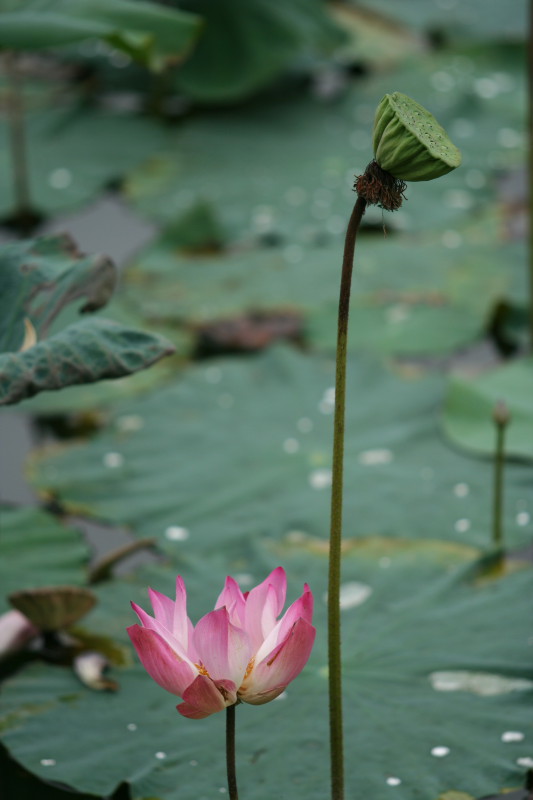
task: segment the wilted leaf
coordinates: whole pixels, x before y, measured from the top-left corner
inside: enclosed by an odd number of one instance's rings
[[[75,323],[46,339],[49,327],[63,309],[73,302],[83,299],[82,312],[96,311],[107,303],[115,286],[116,275],[114,265],[103,256],[84,257],[77,253],[73,244],[67,237],[58,236],[6,245],[0,253],[0,264],[5,289],[0,300],[0,404],[15,403],[40,391],[107,378],[123,376],[148,366],[173,350],[172,345],[160,337],[97,318]],[[28,341],[28,321],[34,330]]]

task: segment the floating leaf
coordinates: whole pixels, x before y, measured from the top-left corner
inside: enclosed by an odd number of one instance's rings
[[[305,52],[329,50],[344,40],[342,33],[328,14],[322,0],[294,0],[288,5],[273,4],[265,0],[250,0],[244,5],[237,0],[184,0],[178,5],[200,15],[205,21],[205,28],[195,50],[176,76],[175,83],[186,94],[203,102],[226,102],[241,99],[266,86]]]
[[[107,427],[85,444],[78,443],[32,459],[29,478],[42,492],[56,494],[68,509],[130,526],[140,536],[154,537],[169,553],[209,552],[224,542],[224,547],[239,553],[255,535],[281,536],[294,529],[325,538],[329,529],[329,498],[334,375],[332,360],[313,358],[280,348],[246,360],[222,359],[190,369],[177,382],[116,410]],[[488,548],[490,539],[492,464],[463,456],[440,438],[437,412],[444,384],[439,376],[424,376],[404,381],[371,360],[354,359],[349,362],[346,434],[346,535],[384,535],[450,539]],[[523,544],[528,528],[516,514],[524,500],[529,471],[522,465],[509,465],[506,474],[505,536],[510,545]],[[124,419],[135,419],[135,426],[126,427]]]
[[[355,542],[352,551],[345,555],[343,581],[364,583],[370,590],[365,603],[342,611],[343,637],[346,753],[358,756],[347,760],[347,790],[351,796],[377,797],[397,785],[404,800],[439,796],[452,785],[477,798],[497,786],[520,784],[522,769],[515,763],[524,751],[523,744],[501,740],[511,718],[515,729],[529,735],[530,717],[524,691],[492,697],[435,691],[428,676],[439,669],[487,670],[514,677],[530,675],[527,641],[530,604],[527,590],[531,575],[522,573],[481,589],[465,584],[463,568],[472,555],[471,549],[439,543],[390,542],[382,541],[381,552],[372,540]],[[192,798],[211,794],[225,784],[223,713],[196,724],[180,719],[175,710],[176,699],[157,686],[136,661],[109,673],[120,682],[120,693],[103,695],[82,687],[71,674],[51,666],[32,664],[4,683],[1,717],[4,743],[21,765],[44,778],[57,780],[83,791],[108,796],[122,780],[128,782],[133,797]],[[314,552],[303,542],[260,543],[257,539],[238,555],[244,590],[280,562],[288,568],[290,589],[295,595],[307,579],[316,595],[317,642],[307,668],[281,699],[260,708],[238,706],[237,743],[240,785],[253,800],[269,792],[316,800],[327,794],[327,673],[325,592],[327,567],[326,551]],[[147,584],[171,595],[176,569],[169,565],[147,569],[133,581],[115,581],[98,590],[100,602],[86,622],[89,627],[126,642],[125,628],[131,621],[130,598],[147,606]],[[213,575],[237,570],[221,551],[206,559],[189,558],[181,570],[186,578],[191,615],[195,620],[211,606],[204,587],[213,585]],[[101,747],[104,717],[106,748]]]
[[[478,454],[493,455],[496,444],[496,431],[493,419],[493,411],[497,401],[503,401],[509,410],[510,420],[505,432],[505,452],[506,456],[533,459],[533,359],[527,358],[517,360],[473,379],[454,377],[450,381],[444,409],[443,424],[445,432],[455,443]]]
[[[302,316],[304,338],[313,346],[333,352],[335,347],[338,287],[342,250],[341,243],[320,247],[297,245],[227,251],[223,253],[191,257],[182,254],[168,231],[140,254],[124,273],[122,285],[124,302],[145,320],[162,325],[171,323],[185,330],[248,314]],[[358,242],[352,300],[349,347],[388,353],[413,354],[442,353],[465,345],[483,334],[495,302],[505,294],[513,279],[516,262],[507,262],[505,249],[483,247],[476,241],[464,244],[452,252],[439,239],[423,243],[396,235],[394,243],[362,234]]]
[[[111,113],[107,110],[62,102],[40,83],[37,96],[41,99],[34,110],[28,110],[26,120],[30,174],[30,189],[33,203],[39,211],[51,215],[61,211],[71,213],[74,208],[90,201],[106,187],[121,180],[128,171],[138,166],[151,154],[164,146],[169,137],[164,128],[155,120],[130,114]],[[8,130],[4,121],[0,119],[0,141],[5,141],[0,152],[0,170],[7,175],[11,173],[10,152],[7,144]],[[13,203],[12,183],[5,180],[0,188],[0,216],[11,214]]]
[[[199,201],[209,203],[219,212],[222,224],[230,237],[239,241],[255,236],[281,236],[284,243],[301,245],[343,235],[353,198],[353,176],[361,174],[372,157],[371,133],[376,99],[391,90],[389,73],[376,75],[349,88],[332,102],[319,102],[315,97],[287,88],[282,98],[266,98],[261,103],[227,111],[206,112],[183,121],[172,145],[131,174],[126,187],[130,198],[148,215],[169,224]],[[463,154],[463,168],[429,184],[409,187],[408,201],[398,213],[386,217],[386,226],[426,233],[433,228],[448,233],[447,244],[452,250],[460,243],[455,229],[464,226],[466,218],[487,210],[487,203],[496,196],[495,176],[501,170],[524,165],[526,140],[524,136],[526,87],[523,66],[524,52],[521,46],[510,45],[481,51],[463,47],[411,60],[395,70],[394,84],[432,110]],[[384,219],[379,210],[365,216],[381,227]],[[493,224],[485,242],[495,241],[501,228]],[[445,88],[436,92],[433,83]]]
[[[49,514],[34,508],[23,508],[19,509],[2,507],[0,511],[1,526],[0,543],[0,583],[2,590],[0,597],[0,610],[6,610],[10,607],[6,598],[9,593],[24,589],[41,587],[53,584],[59,585],[72,584],[79,585],[86,582],[86,567],[89,557],[89,548],[84,542],[80,532],[68,526]]]
[[[38,50],[69,44],[91,38],[101,38],[156,71],[163,69],[167,64],[181,60],[188,54],[200,30],[201,22],[197,16],[180,10],[167,8],[141,0],[76,0],[75,4],[66,0],[30,0],[30,2],[16,3],[0,14],[0,47],[12,50]]]
[[[388,0],[376,0],[371,6],[416,30],[432,32],[444,32],[447,40],[471,40],[491,43],[487,49],[491,49],[492,41],[502,38],[512,40],[523,38],[527,14],[527,0],[518,0],[511,6],[504,8],[498,0],[472,0],[467,4],[446,5],[437,1],[420,4],[417,0],[403,0],[392,8]]]
[[[472,796],[463,792],[452,791],[445,792],[439,796],[438,800],[476,800]]]
[[[343,63],[367,66],[380,70],[393,66],[416,53],[423,54],[427,48],[425,40],[410,28],[399,23],[389,16],[381,15],[370,8],[348,3],[336,3],[331,5],[331,12],[335,21],[349,36],[348,41],[336,50],[336,58]]]

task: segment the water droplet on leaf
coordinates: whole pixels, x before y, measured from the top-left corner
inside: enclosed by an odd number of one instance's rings
[[[296,439],[292,438],[287,438],[283,443],[283,450],[288,454],[293,454],[297,452],[300,448],[300,444]]]
[[[317,469],[310,473],[309,478],[309,483],[313,489],[322,489],[327,488],[331,485],[332,479],[332,475],[331,470],[327,469]]]
[[[116,452],[109,452],[104,455],[103,460],[103,464],[108,468],[114,469],[115,468],[119,468],[123,465],[124,461],[123,457],[120,453]]]
[[[513,742],[520,742],[524,740],[525,736],[522,732],[514,731],[507,731],[502,734],[501,738],[502,742],[508,743]]]
[[[381,449],[377,448],[361,452],[358,457],[359,463],[366,466],[372,466],[388,464],[392,462],[394,456],[392,451],[387,449]]]
[[[66,168],[58,168],[49,173],[48,182],[51,188],[60,190],[68,188],[72,182],[72,173]]]
[[[184,541],[188,539],[190,535],[189,530],[183,527],[177,526],[169,526],[165,531],[165,536],[168,540],[173,541]]]
[[[450,752],[449,748],[445,746],[436,746],[431,749],[431,754],[435,757],[443,757],[447,756]]]

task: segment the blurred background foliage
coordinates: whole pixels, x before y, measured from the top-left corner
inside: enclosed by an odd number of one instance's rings
[[[344,231],[354,198],[352,182],[370,160],[373,113],[384,92],[403,91],[431,110],[463,152],[463,166],[438,181],[410,185],[402,209],[391,215],[369,208],[358,240],[350,332],[343,621],[347,715],[348,791],[350,796],[437,800],[453,790],[475,798],[521,788],[531,761],[531,719],[525,699],[533,687],[530,628],[533,388],[528,338],[526,2],[431,0],[355,2],[236,0],[79,0],[3,0],[0,4],[0,45],[4,66],[0,83],[0,170],[11,174],[14,96],[26,142],[29,209],[36,243],[13,243],[21,209],[9,179],[0,185],[4,273],[41,253],[59,310],[44,341],[39,340],[19,355],[18,341],[1,340],[8,364],[39,364],[38,355],[57,361],[57,343],[81,344],[75,303],[67,303],[80,275],[79,262],[66,261],[56,231],[80,231],[81,248],[120,254],[120,284],[99,322],[151,335],[171,356],[131,377],[40,393],[0,416],[9,425],[14,413],[32,426],[35,447],[27,459],[26,478],[35,493],[35,504],[20,507],[4,492],[0,539],[1,611],[13,590],[61,585],[92,588],[98,603],[74,628],[59,659],[41,647],[2,662],[0,794],[9,800],[83,798],[207,800],[224,790],[222,716],[197,723],[178,719],[172,698],[151,682],[135,659],[124,630],[132,621],[129,600],[146,605],[148,585],[171,594],[177,571],[187,580],[193,619],[209,610],[227,573],[236,574],[245,589],[281,562],[288,571],[292,596],[309,580],[317,600],[318,641],[308,667],[281,700],[259,709],[239,708],[240,779],[243,797],[279,793],[314,800],[327,793],[326,575],[337,298]],[[509,409],[504,516],[506,555],[502,562],[492,551],[493,405],[503,398]],[[119,690],[101,693],[82,681],[71,650],[103,652]],[[14,283],[1,308],[13,308],[20,330],[30,307]],[[84,236],[83,219],[99,204],[104,208],[96,234]],[[135,253],[123,241],[142,228]],[[94,524],[105,547],[94,554]],[[99,260],[82,261],[91,277]]]

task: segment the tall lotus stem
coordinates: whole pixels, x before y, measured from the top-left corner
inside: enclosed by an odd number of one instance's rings
[[[442,128],[428,111],[407,96],[397,92],[383,98],[378,107],[374,125],[373,142],[375,158],[356,180],[355,189],[358,195],[347,229],[343,259],[339,305],[336,359],[335,404],[332,474],[331,518],[328,586],[328,651],[329,685],[331,787],[332,800],[344,800],[344,768],[340,600],[343,495],[343,478],[347,343],[351,282],[356,236],[367,205],[377,205],[385,210],[394,211],[401,207],[407,180],[418,181],[430,180],[450,172],[461,163],[461,155]]]
[[[333,800],[342,800],[344,793],[343,721],[342,708],[341,639],[340,624],[340,585],[343,497],[343,478],[347,341],[351,284],[356,237],[367,203],[364,198],[358,196],[347,229],[344,251],[339,302],[336,364],[334,431],[333,450],[330,542],[328,594],[328,640],[331,782]]]

